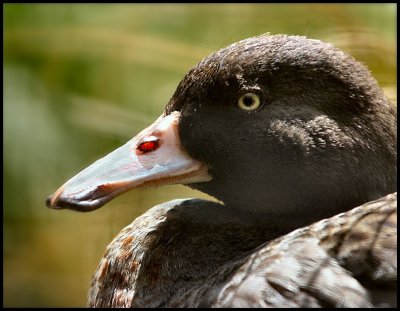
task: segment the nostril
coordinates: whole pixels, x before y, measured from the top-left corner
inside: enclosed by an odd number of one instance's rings
[[[150,137],[144,139],[144,141],[138,145],[137,149],[141,152],[144,153],[151,152],[155,150],[159,147],[159,140],[158,138],[154,136],[150,136]]]

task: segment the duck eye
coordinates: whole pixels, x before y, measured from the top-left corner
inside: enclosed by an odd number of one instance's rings
[[[257,109],[260,105],[261,102],[259,97],[257,94],[253,93],[246,93],[239,98],[238,102],[238,106],[240,109],[249,111]]]

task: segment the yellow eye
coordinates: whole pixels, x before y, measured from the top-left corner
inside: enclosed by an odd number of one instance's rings
[[[243,110],[249,111],[257,109],[260,105],[261,104],[259,96],[254,93],[246,93],[239,98],[238,103],[238,107]]]

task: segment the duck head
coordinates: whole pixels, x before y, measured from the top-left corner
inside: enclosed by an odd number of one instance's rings
[[[397,158],[396,143],[396,112],[366,68],[351,57],[329,44],[299,36],[263,35],[240,41],[208,56],[186,74],[158,120],[124,145],[93,164],[68,181],[47,200],[47,206],[54,208],[68,208],[84,211],[96,209],[118,195],[132,188],[147,185],[182,183],[216,197],[232,208],[261,213],[301,215],[308,213],[317,219],[332,215],[394,191],[396,187]]]

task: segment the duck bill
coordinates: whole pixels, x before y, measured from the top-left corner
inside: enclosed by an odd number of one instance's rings
[[[133,188],[150,185],[154,186],[165,184],[185,184],[211,181],[206,165],[190,157],[181,145],[178,133],[179,112],[174,112],[166,116],[162,116],[132,139],[122,146],[92,164],[70,179],[53,194],[47,198],[46,205],[51,208],[58,209],[66,208],[81,211],[91,211],[100,207],[117,196]]]

